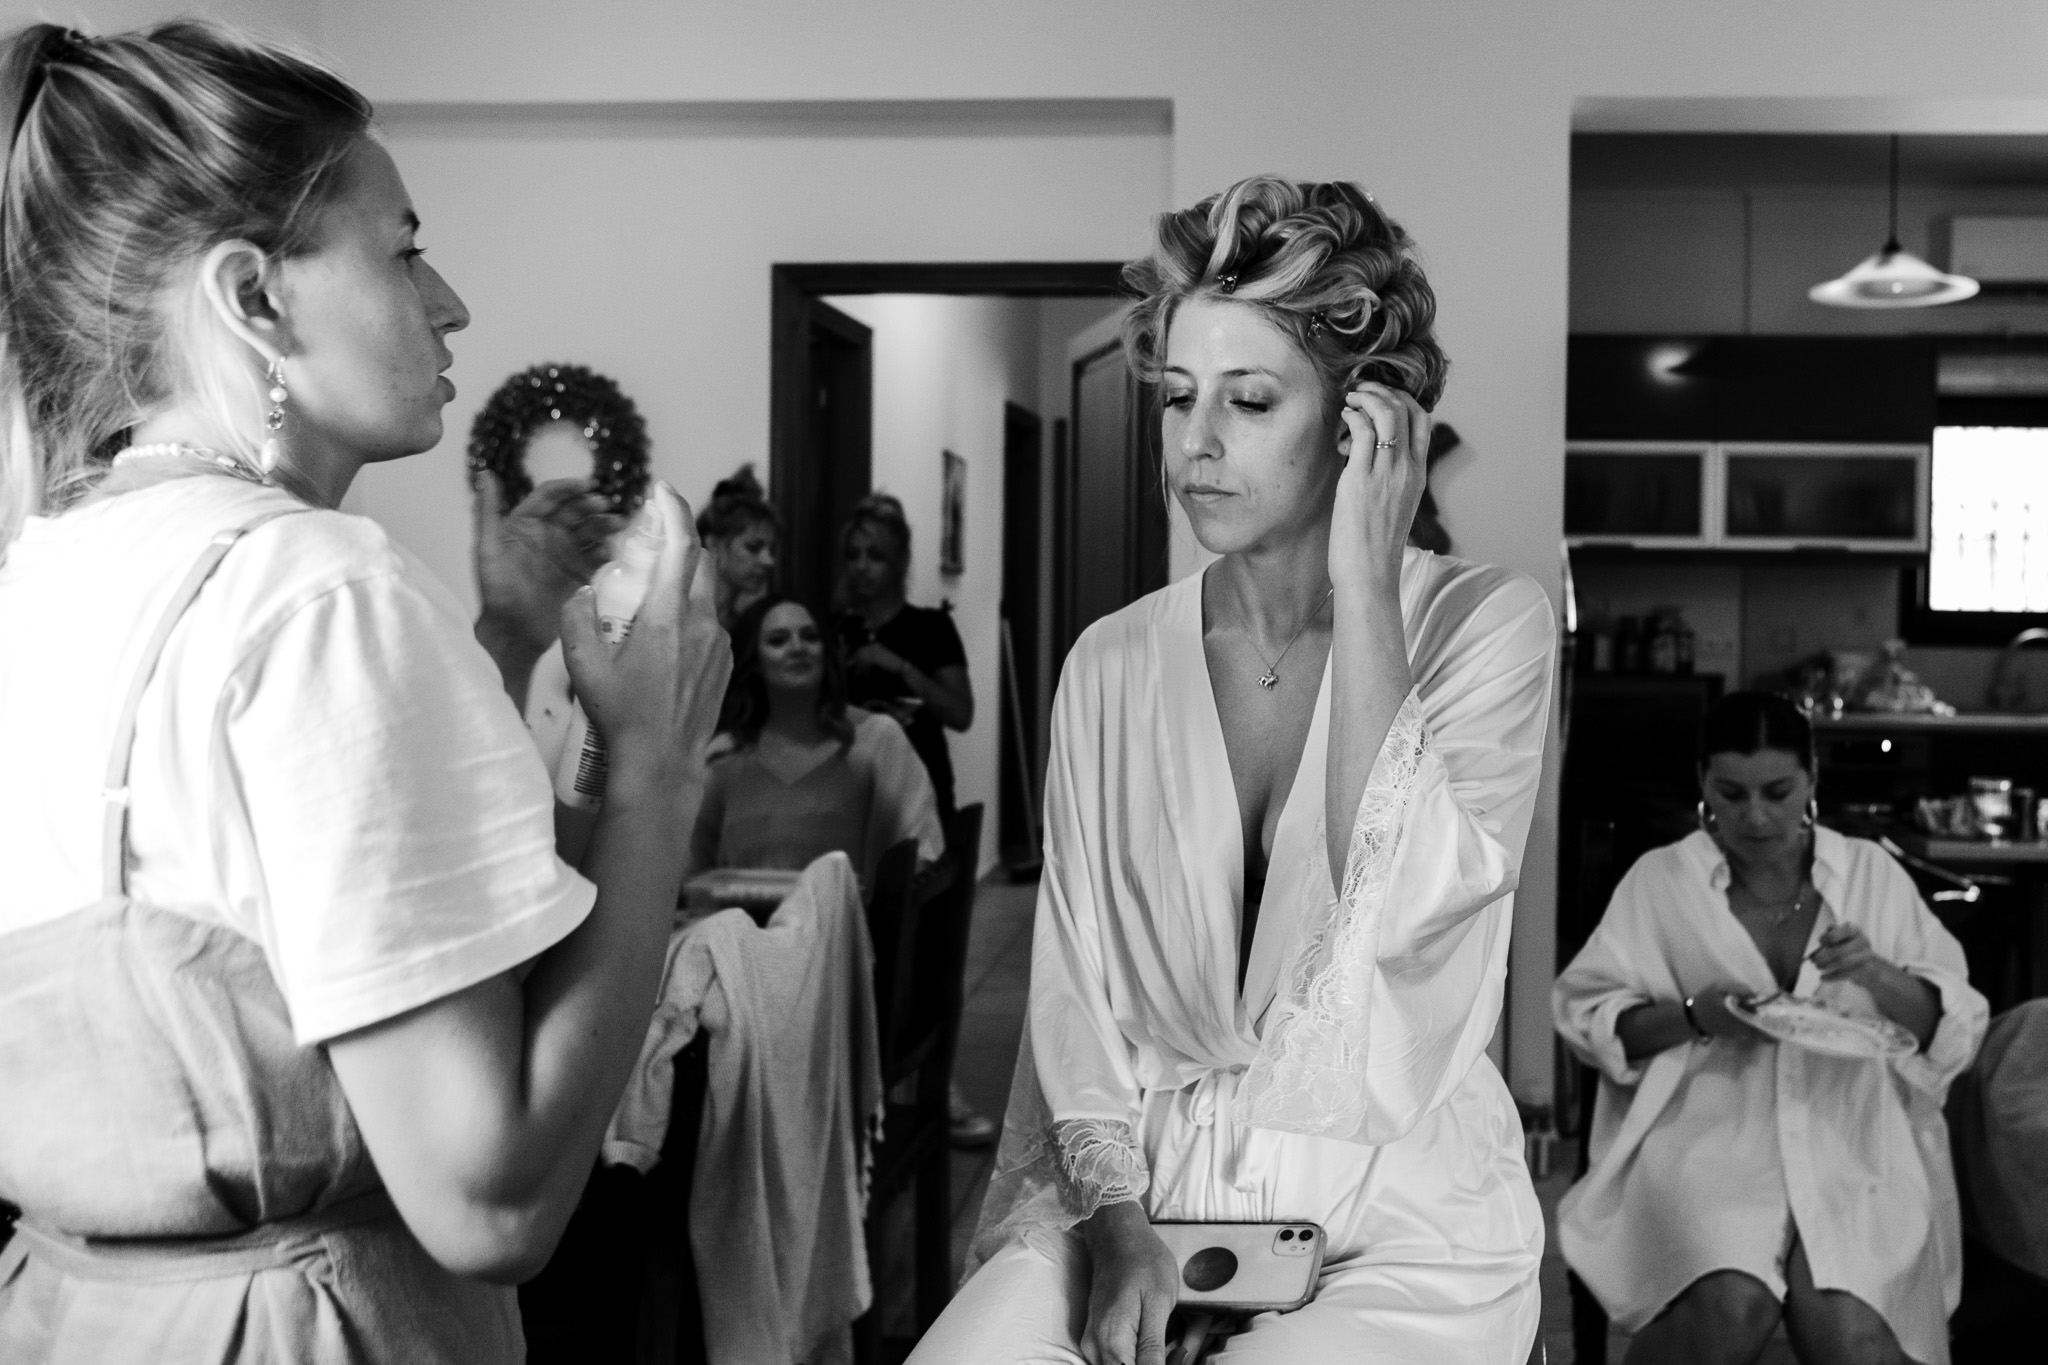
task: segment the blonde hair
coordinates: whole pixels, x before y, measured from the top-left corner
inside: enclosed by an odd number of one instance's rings
[[[1163,368],[1168,331],[1177,308],[1193,298],[1227,299],[1254,306],[1298,345],[1317,367],[1332,402],[1360,382],[1373,381],[1406,391],[1431,410],[1443,392],[1449,363],[1433,334],[1436,300],[1406,232],[1357,185],[1347,182],[1295,182],[1264,174],[1246,179],[1188,209],[1159,215],[1151,252],[1123,268],[1123,282],[1138,298],[1123,324],[1123,343],[1132,368],[1144,381],[1156,384]]]
[[[101,474],[135,425],[178,401],[188,401],[211,419],[208,443],[253,461],[263,436],[264,374],[204,297],[196,268],[213,246],[242,239],[277,261],[311,249],[314,214],[333,196],[348,152],[370,131],[371,105],[345,81],[306,58],[215,24],[179,20],[100,39],[48,24],[29,25],[0,43],[0,132],[6,133],[4,187],[0,187],[0,553],[29,514],[63,508]]]

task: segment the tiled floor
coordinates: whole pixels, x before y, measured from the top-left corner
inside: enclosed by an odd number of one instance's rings
[[[1007,1099],[1026,1002],[1035,886],[1013,886],[997,878],[984,883],[977,893],[966,977],[967,989],[955,1074],[961,1090],[980,1111],[999,1118]],[[1551,1365],[1574,1365],[1564,1263],[1555,1248],[1555,1209],[1569,1183],[1576,1152],[1570,1144],[1559,1145],[1551,1174],[1536,1184],[1548,1231],[1541,1275],[1544,1310],[1539,1340],[1530,1360]],[[953,1255],[956,1275],[971,1238],[993,1162],[993,1150],[953,1153],[954,1206]],[[1607,1365],[1621,1365],[1629,1338],[1613,1331],[1608,1342]],[[1759,1365],[1780,1365],[1793,1359],[1780,1339]]]

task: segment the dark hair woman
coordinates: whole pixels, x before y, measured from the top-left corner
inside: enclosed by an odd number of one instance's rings
[[[749,463],[715,485],[710,502],[699,515],[696,525],[709,560],[707,567],[712,573],[717,614],[721,624],[734,630],[739,615],[773,590],[782,523]]]
[[[1968,983],[1962,949],[1923,904],[1910,878],[1878,845],[1838,834],[1818,822],[1813,728],[1791,701],[1774,694],[1736,691],[1709,708],[1699,738],[1700,830],[1639,860],[1618,886],[1599,926],[1553,988],[1555,1022],[1571,1049],[1602,1073],[1587,1176],[1564,1197],[1558,1235],[1568,1261],[1633,1339],[1628,1360],[1755,1361],[1781,1318],[1802,1361],[1945,1360],[1947,1321],[1959,1298],[1960,1223],[1941,1102],[1949,1082],[1970,1063],[1986,1029],[1987,1003]],[[1899,1040],[1891,1055],[1841,1057],[1778,1041],[1751,1022],[1750,1003],[1784,993],[1854,1018],[1850,1027]]]
[[[850,698],[855,704],[889,714],[903,725],[936,790],[942,819],[950,821],[955,810],[954,776],[945,731],[965,732],[974,722],[974,698],[963,644],[947,610],[910,606],[905,595],[911,555],[911,531],[900,500],[877,492],[859,502],[842,529],[836,643],[846,662]]]
[[[865,881],[883,852],[905,838],[918,838],[923,858],[934,859],[943,851],[943,835],[929,781],[901,729],[890,719],[847,706],[839,667],[811,610],[796,599],[771,594],[741,614],[734,633],[735,664],[718,741],[711,749],[710,778],[690,842],[693,871],[719,866],[799,870],[827,852],[845,851]]]
[[[0,639],[0,655],[0,1192],[23,1216],[0,1260],[0,1352],[10,1360],[510,1363],[524,1356],[512,1289],[546,1262],[574,1206],[646,1032],[682,869],[674,838],[729,667],[721,631],[684,597],[696,550],[681,500],[656,493],[666,537],[657,582],[627,645],[603,649],[588,596],[574,600],[581,498],[498,517],[494,489],[480,497],[478,562],[485,612],[476,623],[371,521],[334,511],[360,467],[435,447],[449,397],[447,338],[470,318],[416,242],[420,222],[361,95],[309,60],[214,26],[184,22],[101,38],[35,24],[0,43],[6,162],[0,219]],[[512,704],[558,620],[577,687],[615,755],[586,878],[555,856],[550,785]]]

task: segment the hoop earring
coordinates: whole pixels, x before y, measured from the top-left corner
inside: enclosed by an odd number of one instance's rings
[[[280,457],[280,440],[277,434],[285,423],[285,405],[290,395],[286,385],[281,356],[271,360],[267,369],[267,375],[270,385],[267,396],[271,406],[265,417],[265,428],[269,434],[262,444],[259,460],[261,470],[266,476],[275,469]]]
[[[1702,831],[1711,835],[1718,832],[1718,818],[1703,799],[1697,803],[1697,820]]]
[[[1799,827],[1803,830],[1811,830],[1816,826],[1818,816],[1817,797],[1810,797]]]

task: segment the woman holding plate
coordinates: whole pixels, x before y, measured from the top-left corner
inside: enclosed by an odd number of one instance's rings
[[[1586,1175],[1562,1200],[1558,1235],[1565,1257],[1621,1328],[1636,1333],[1628,1362],[1753,1362],[1782,1318],[1802,1362],[1947,1362],[1947,1321],[1960,1292],[1960,1223],[1941,1104],[1950,1081],[1970,1063],[1986,1029],[1987,1003],[1968,983],[1962,949],[1925,907],[1908,875],[1877,846],[1818,825],[1812,726],[1788,700],[1770,693],[1736,692],[1710,708],[1702,729],[1700,831],[1642,857],[1619,884],[1599,927],[1553,989],[1556,1026],[1574,1051],[1602,1073]]]

